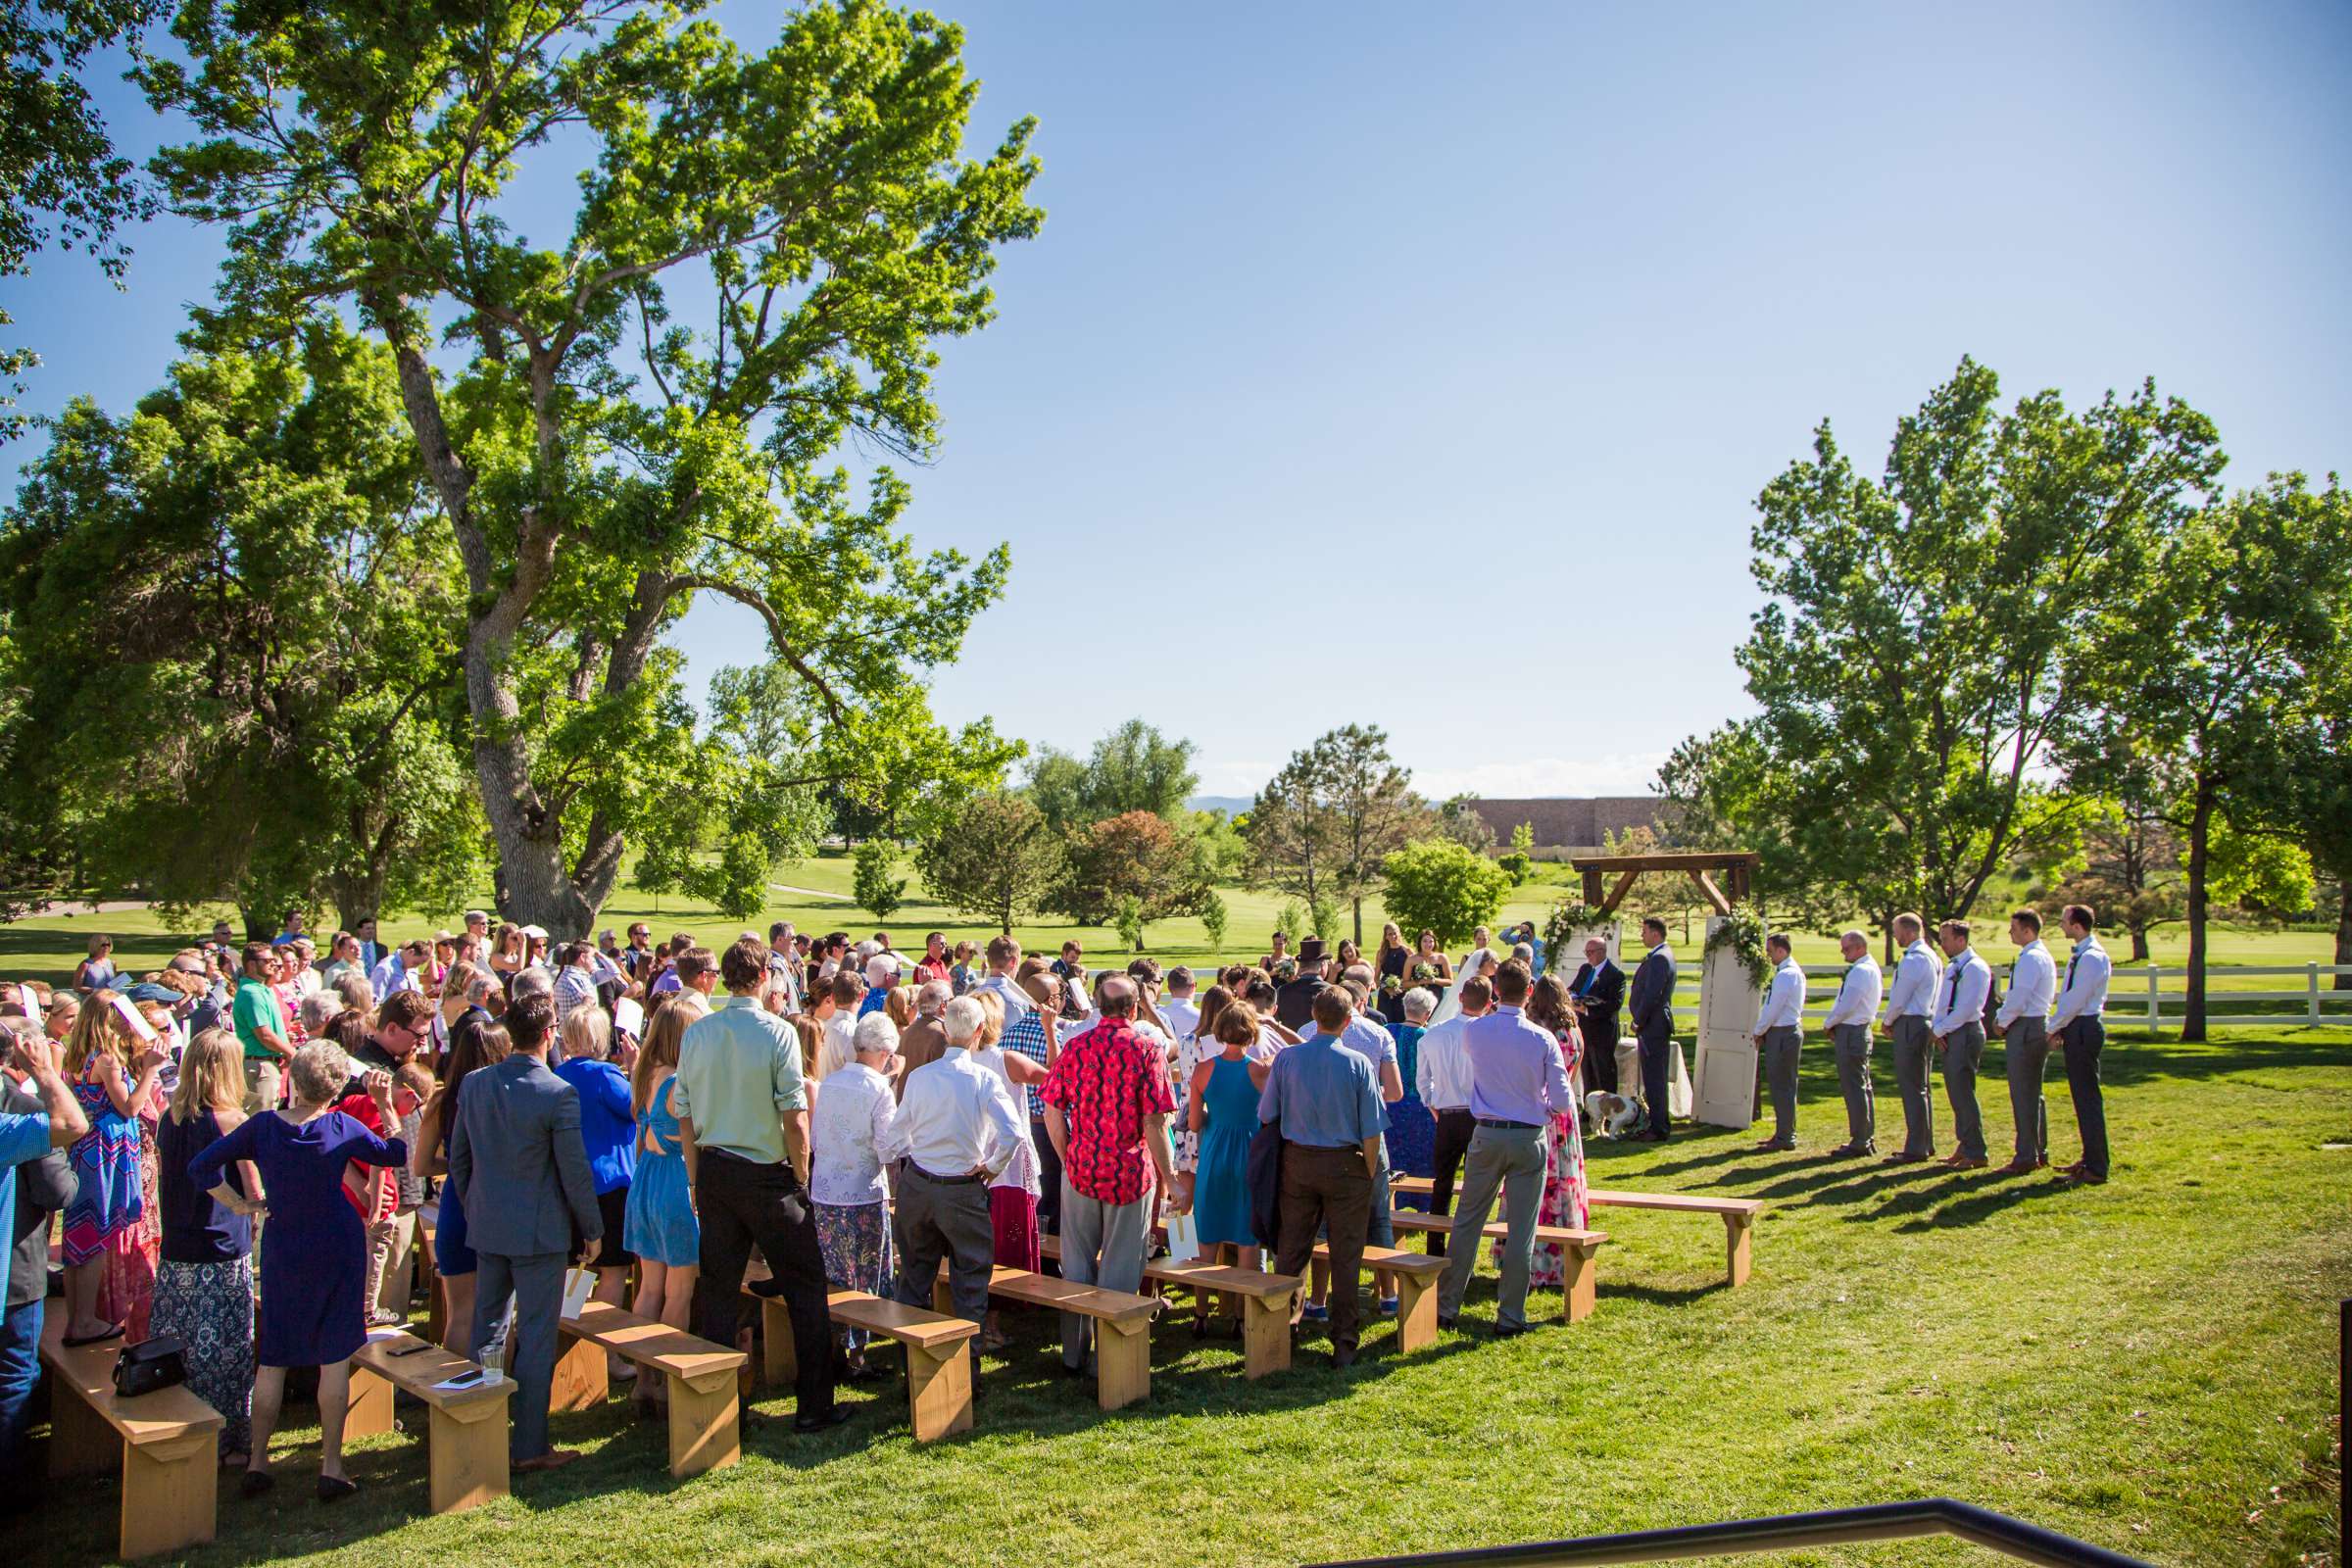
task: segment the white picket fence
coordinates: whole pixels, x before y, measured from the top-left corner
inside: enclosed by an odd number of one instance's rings
[[[2332,978],[2352,972],[2352,966],[2312,963],[2303,965],[2208,968],[2209,982],[2229,977],[2298,978],[2300,987],[2271,990],[2207,990],[2207,1023],[2214,1026],[2270,1026],[2352,1023],[2352,992],[2332,989]],[[2114,967],[2104,1016],[2110,1021],[2139,1021],[2151,1029],[2178,1022],[2185,1006],[2185,984],[2189,969],[2152,964]],[[1825,1013],[1838,993],[1838,980],[1817,978],[1808,973],[1807,1011]],[[2301,1012],[2219,1010],[2234,1004],[2301,1002]],[[2005,991],[2010,974],[2005,966],[2000,975]]]

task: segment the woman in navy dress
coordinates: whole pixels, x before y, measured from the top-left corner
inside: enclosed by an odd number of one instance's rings
[[[416,1149],[412,1152],[412,1173],[425,1179],[445,1177],[459,1093],[467,1074],[504,1059],[512,1048],[507,1029],[476,1007],[469,1007],[451,1028],[452,1047],[441,1065],[442,1082],[419,1114]],[[470,1341],[478,1259],[468,1243],[468,1231],[462,1197],[452,1182],[440,1181],[434,1237],[434,1261],[444,1315],[443,1347],[458,1355],[471,1356]]]
[[[343,1472],[341,1443],[349,1396],[349,1361],[367,1340],[366,1283],[368,1253],[365,1225],[345,1191],[343,1176],[348,1163],[399,1167],[408,1157],[401,1139],[381,1139],[356,1118],[328,1107],[342,1097],[351,1076],[351,1060],[339,1046],[318,1042],[298,1050],[290,1064],[291,1102],[285,1108],[256,1115],[202,1151],[188,1166],[191,1182],[234,1212],[268,1214],[261,1245],[261,1295],[250,1454],[243,1489],[248,1496],[269,1490],[268,1444],[281,1405],[287,1367],[318,1367],[323,1449],[317,1492],[322,1500],[336,1500],[358,1490]],[[397,1126],[390,1074],[371,1070],[363,1080],[386,1126]],[[229,1165],[249,1160],[261,1175],[266,1196],[256,1203],[224,1180]]]

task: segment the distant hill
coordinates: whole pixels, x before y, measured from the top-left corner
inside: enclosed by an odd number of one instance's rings
[[[1188,798],[1186,805],[1189,809],[1200,810],[1221,810],[1229,816],[1248,810],[1252,804],[1252,797],[1211,796],[1204,795]]]

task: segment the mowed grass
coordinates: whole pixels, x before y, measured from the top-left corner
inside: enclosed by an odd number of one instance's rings
[[[985,1362],[976,1431],[924,1448],[907,1437],[903,1384],[847,1392],[858,1419],[819,1440],[790,1436],[788,1398],[761,1391],[740,1468],[672,1483],[660,1431],[626,1423],[622,1405],[555,1419],[557,1441],[589,1450],[584,1462],[465,1516],[427,1517],[421,1426],[356,1446],[360,1497],[331,1509],[309,1499],[309,1411],[291,1410],[273,1495],[249,1503],[223,1488],[218,1541],[185,1562],[656,1564],[1272,1564],[1502,1544],[1937,1494],[1959,1496],[2166,1565],[2326,1563],[2333,1543],[2336,1300],[2352,1293],[2352,1150],[2324,1147],[2352,1133],[2352,1031],[2328,1029],[2188,1047],[2119,1036],[2107,1055],[2117,1179],[2093,1190],[1825,1159],[1843,1128],[1826,1049],[1808,1045],[1798,1152],[1754,1153],[1751,1133],[1697,1129],[1661,1148],[1589,1144],[1593,1184],[1766,1198],[1750,1286],[1725,1289],[1715,1221],[1604,1209],[1598,1310],[1582,1325],[1558,1325],[1556,1295],[1536,1298],[1537,1334],[1491,1343],[1494,1274],[1482,1270],[1457,1330],[1411,1358],[1388,1353],[1391,1329],[1374,1321],[1363,1363],[1335,1374],[1309,1335],[1292,1371],[1252,1385],[1240,1377],[1238,1345],[1195,1341],[1181,1318],[1156,1327],[1152,1397],[1112,1416],[1054,1371],[1054,1320],[1014,1310],[1014,1345]],[[110,1554],[118,1496],[110,1480],[54,1482],[13,1540],[42,1563],[79,1563]],[[1783,1555],[1788,1564],[1956,1565],[1989,1560],[1953,1543],[1910,1542]],[[1984,1105],[1995,1151],[2010,1134],[1997,1044],[1987,1055]],[[2053,1079],[2048,1102],[2060,1160],[2076,1152],[2064,1087]],[[1882,1148],[1899,1139],[1898,1107],[1880,1099]]]

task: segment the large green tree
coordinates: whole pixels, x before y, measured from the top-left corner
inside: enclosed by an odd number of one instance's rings
[[[886,732],[920,706],[924,671],[956,655],[971,618],[1001,592],[1006,555],[920,554],[900,529],[907,487],[886,466],[858,493],[834,455],[848,443],[920,459],[937,445],[936,344],[987,322],[998,249],[1037,231],[1026,120],[976,159],[962,154],[977,84],[964,71],[958,28],[858,0],[790,12],[772,45],[753,53],[728,40],[696,0],[493,0],[458,11],[424,2],[249,7],[194,0],[173,27],[186,63],[159,59],[144,72],[154,101],[192,119],[200,135],[155,165],[177,210],[227,226],[229,257],[203,330],[216,342],[270,335],[319,311],[344,310],[394,354],[411,441],[464,564],[466,595],[456,619],[477,789],[497,846],[502,908],[568,935],[587,931],[635,835],[698,774],[665,769],[677,680],[660,657],[663,633],[701,593],[744,605],[823,715],[827,754],[869,780],[895,752]],[[582,161],[571,229],[551,245],[526,240],[516,214],[524,162]]]
[[[2124,743],[2167,761],[2180,788],[2170,820],[2182,845],[2188,947],[2183,1040],[2205,1038],[2209,914],[2217,893],[2215,852],[2225,820],[2241,832],[2298,833],[2297,795],[2280,784],[2297,741],[2327,727],[2352,650],[2352,497],[2332,481],[2315,491],[2302,475],[2289,472],[2180,519],[2155,542],[2128,598],[2101,627],[2096,646],[2106,663],[2099,705],[2082,726],[2078,748],[2094,770]]]
[[[2160,545],[2207,501],[2224,459],[2209,419],[2148,385],[2076,413],[2047,391],[2003,407],[1994,373],[1965,359],[1952,378],[1898,423],[1882,478],[1863,477],[1823,423],[1811,458],[1794,464],[1760,493],[1751,570],[1767,598],[1737,657],[1760,710],[1745,735],[1758,754],[1754,807],[1783,820],[1775,831],[1822,881],[1851,888],[1864,907],[1916,906],[1931,918],[1967,914],[1989,886],[2034,856],[2036,840],[2066,836],[2070,801],[2035,784],[2067,727],[2089,707],[2112,657],[2102,636],[2135,601]]]
[[[1425,802],[1411,788],[1409,771],[1393,761],[1385,732],[1376,726],[1348,724],[1325,733],[1307,750],[1311,767],[1320,775],[1333,816],[1334,852],[1329,859],[1331,893],[1349,902],[1354,941],[1363,944],[1363,902],[1383,885],[1387,856],[1432,830],[1434,819]]]
[[[464,723],[455,631],[464,590],[455,552],[408,442],[389,356],[326,319],[311,322],[294,346],[186,361],[124,420],[78,401],[61,418],[0,527],[0,602],[10,630],[0,675],[0,778],[18,855],[44,843],[51,880],[182,906],[231,899],[271,929],[283,906],[332,904],[345,919],[402,906],[451,907],[479,875],[482,824],[457,744]]]
[[[135,163],[119,152],[86,83],[92,58],[113,43],[136,44],[150,24],[170,8],[161,0],[0,0],[0,44],[6,47],[6,65],[0,69],[0,276],[25,274],[36,252],[49,247],[84,251],[112,277],[122,277],[127,257],[120,230],[152,210],[153,196],[140,180]],[[21,434],[25,421],[14,407],[24,373],[38,362],[29,350],[0,347],[0,440]],[[11,323],[7,312],[0,310],[0,327]]]
[[[1199,783],[1191,762],[1196,748],[1190,740],[1166,738],[1156,727],[1135,717],[1098,741],[1084,760],[1052,748],[1041,748],[1028,768],[1030,796],[1056,831],[1074,831],[1099,821],[1140,809],[1181,824],[1186,816],[1186,802]]]
[[[930,896],[951,907],[994,921],[1007,935],[1015,923],[1036,912],[1065,867],[1063,844],[1032,802],[1020,796],[987,792],[974,798],[952,820],[941,823],[916,846],[915,863]]]

